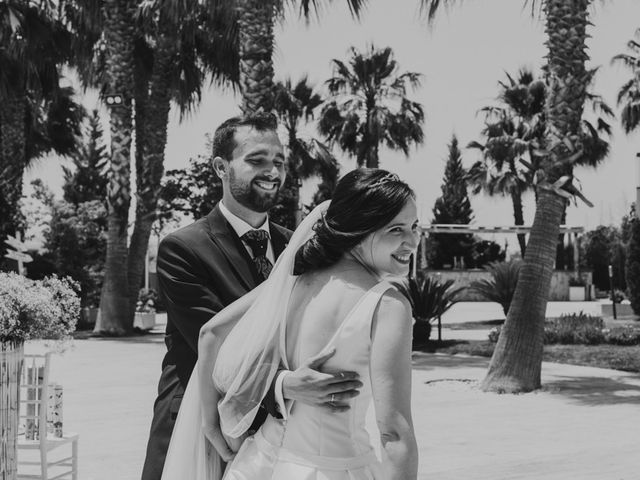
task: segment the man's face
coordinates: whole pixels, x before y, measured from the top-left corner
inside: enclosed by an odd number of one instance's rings
[[[284,152],[283,147],[275,131],[257,131],[251,127],[243,126],[236,131],[234,139],[236,143],[229,166],[228,185],[231,194],[236,201],[245,207],[256,212],[265,212],[275,205],[278,193],[284,182],[286,174]]]

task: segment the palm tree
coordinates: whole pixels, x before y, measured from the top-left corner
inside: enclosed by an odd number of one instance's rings
[[[486,143],[472,142],[467,147],[479,149],[483,154],[483,158],[472,166],[469,173],[469,180],[476,194],[483,189],[487,194],[509,196],[512,202],[515,225],[524,225],[524,217],[522,197],[527,190],[534,188],[532,170],[525,168],[518,160],[526,156],[531,163],[537,164],[538,157],[534,153],[539,148],[544,137],[544,107],[546,95],[546,86],[543,79],[536,79],[530,69],[522,68],[515,79],[507,73],[507,81],[498,81],[500,88],[498,99],[501,105],[484,107],[481,111],[485,113],[485,127],[481,133],[486,137]],[[517,234],[521,257],[524,258],[526,247],[526,234]]]
[[[469,171],[469,180],[476,194],[482,189],[490,195],[502,195],[511,197],[513,206],[515,225],[524,225],[522,197],[523,193],[534,187],[532,171],[521,164],[519,160],[525,158],[532,164],[537,166],[539,162],[538,150],[543,141],[546,124],[544,110],[547,88],[543,78],[536,79],[529,69],[521,69],[515,79],[507,73],[507,82],[500,82],[499,106],[489,106],[480,110],[485,113],[485,127],[481,133],[487,138],[484,144],[474,141],[467,147],[479,149],[483,154],[483,159],[475,163]],[[587,92],[586,103],[592,106],[594,113],[598,115],[595,125],[584,117],[581,122],[584,156],[577,161],[575,165],[596,166],[608,155],[609,144],[604,137],[610,135],[610,125],[605,117],[612,117],[613,113],[600,96]],[[526,241],[524,234],[517,234],[522,258],[524,258]],[[564,254],[563,235],[559,234],[558,257]],[[561,222],[565,223],[566,211]],[[596,70],[592,70],[589,75],[593,76]]]
[[[622,85],[618,93],[617,102],[622,108],[620,119],[622,125],[626,133],[628,134],[637,129],[640,124],[640,28],[635,33],[635,38],[628,41],[627,46],[630,53],[623,53],[616,55],[612,58],[612,63],[621,64],[630,70],[632,74],[631,78]]]
[[[50,151],[56,151],[62,155],[69,155],[76,147],[84,110],[73,100],[74,90],[60,87],[59,69],[69,59],[71,35],[56,16],[55,11],[49,1],[29,2],[10,0],[0,4],[0,58],[0,156],[0,216],[3,220],[0,229],[0,252],[4,251],[4,242],[7,236],[16,233],[19,223],[19,201],[22,195],[22,178],[25,169],[31,161]]]
[[[588,58],[586,42],[590,0],[544,0],[541,5],[545,18],[548,51],[546,72],[548,91],[545,106],[546,127],[543,147],[546,151],[535,171],[537,195],[536,212],[515,294],[486,376],[482,384],[483,389],[502,392],[519,392],[530,391],[540,387],[543,346],[543,327],[560,223],[568,200],[577,190],[573,184],[573,165],[583,156],[581,131],[580,127],[590,74],[584,66]],[[431,19],[440,5],[453,2],[442,0],[421,0]]]
[[[382,143],[391,149],[400,150],[407,156],[412,144],[422,144],[424,137],[422,126],[424,119],[424,113],[421,105],[408,99],[407,92],[408,87],[416,88],[420,83],[420,74],[413,72],[398,73],[398,65],[393,56],[392,48],[376,49],[372,44],[366,53],[362,53],[352,47],[348,64],[336,59],[333,60],[334,76],[326,82],[331,97],[322,109],[319,125],[320,132],[332,142],[337,143],[342,150],[355,157],[358,165],[377,168],[379,164],[379,148]]]
[[[486,139],[485,144],[475,141],[468,143],[468,148],[477,148],[484,154],[482,160],[476,161],[469,170],[467,180],[472,187],[472,191],[476,194],[482,191],[491,196],[496,195],[510,196],[513,207],[514,225],[524,225],[524,218],[522,196],[525,191],[532,187],[531,176],[528,170],[522,167],[517,161],[528,150],[529,144],[527,140],[530,131],[525,124],[512,116],[506,110],[501,112],[498,118],[486,124],[482,132]],[[526,244],[525,233],[517,235],[522,257],[524,257]]]
[[[244,113],[252,112],[262,109],[266,111],[272,111],[274,98],[273,81],[274,73],[272,55],[274,44],[274,25],[277,18],[282,17],[284,9],[284,0],[234,0],[234,5],[237,13],[240,56],[240,88],[242,95],[242,104],[241,108]],[[320,0],[299,0],[299,13],[306,19],[310,18],[312,6],[317,15],[319,8]],[[368,0],[346,0],[348,6],[353,17],[358,19]],[[220,0],[215,0],[214,3],[228,3]]]
[[[315,139],[304,139],[300,137],[299,127],[302,120],[306,123],[313,120],[315,110],[324,103],[322,97],[318,94],[313,92],[313,87],[308,84],[307,77],[303,77],[293,86],[291,79],[275,83],[274,110],[280,121],[287,131],[287,144],[289,152],[287,161],[288,179],[291,183],[294,194],[293,202],[296,206],[295,219],[295,227],[300,223],[301,213],[299,193],[299,181],[309,178],[314,175],[319,175],[325,183],[333,183],[337,182],[338,166],[337,161],[326,146]]]
[[[121,98],[121,103],[109,104],[109,122],[111,134],[109,180],[107,191],[108,214],[107,219],[107,248],[104,279],[100,302],[100,314],[95,326],[95,332],[112,335],[121,335],[129,331],[129,285],[127,268],[128,252],[127,238],[128,216],[131,199],[130,170],[130,159],[133,130],[133,116],[132,101],[134,94],[134,81],[133,76],[134,58],[133,54],[135,26],[134,19],[137,3],[133,0],[110,0],[102,3],[103,26],[102,41],[100,49],[105,58],[104,75],[101,91],[104,99],[108,100],[112,94]]]
[[[119,270],[119,282],[127,288],[126,296],[122,286],[117,292],[129,305],[126,313],[120,311],[125,307],[122,298],[118,302],[119,315],[102,316],[96,327],[96,331],[109,334],[121,334],[132,329],[134,312],[139,289],[143,281],[145,256],[152,226],[155,219],[162,175],[169,113],[172,101],[179,107],[182,118],[199,103],[202,89],[207,79],[218,86],[238,80],[237,30],[231,9],[222,7],[214,7],[195,1],[160,1],[150,0],[134,6],[131,16],[135,31],[129,38],[130,96],[135,99],[135,111],[129,113],[135,120],[136,142],[136,210],[129,250],[119,249],[119,262],[125,264]],[[78,43],[78,70],[84,83],[101,89],[103,95],[114,92],[108,79],[109,56],[106,48],[107,24],[105,18],[94,16],[90,3],[68,0],[67,17],[83,41]],[[130,170],[121,169],[121,184],[130,184]],[[123,209],[121,221],[129,223]]]
[[[630,70],[633,76],[620,87],[617,99],[618,106],[622,106],[621,123],[627,135],[636,130],[640,124],[640,29],[635,31],[635,38],[626,43],[629,53],[619,54],[613,57],[612,63],[620,63]],[[637,218],[633,218],[630,223],[628,247],[625,269],[629,295],[632,307],[636,314],[640,313],[640,264],[638,252],[640,252],[640,218],[636,214]],[[640,204],[636,203],[632,210],[638,211]]]
[[[164,168],[164,156],[171,101],[180,109],[181,119],[200,102],[202,88],[208,77],[218,86],[230,85],[238,80],[238,61],[237,32],[234,28],[234,18],[230,10],[204,8],[198,1],[182,2],[147,2],[138,12],[138,35],[134,52],[136,60],[135,78],[136,120],[136,211],[128,258],[130,316],[131,326],[140,287],[143,282],[146,252],[156,213]]]

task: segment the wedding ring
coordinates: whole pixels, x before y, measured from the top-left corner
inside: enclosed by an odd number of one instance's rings
[[[334,400],[335,394],[333,394],[331,395],[331,399],[330,403],[334,403]]]

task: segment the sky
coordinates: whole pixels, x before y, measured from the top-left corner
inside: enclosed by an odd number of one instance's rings
[[[479,140],[484,118],[477,111],[484,106],[494,104],[498,91],[498,81],[505,79],[505,72],[514,74],[523,66],[539,72],[546,52],[543,20],[533,17],[524,0],[464,0],[448,11],[443,10],[431,27],[420,14],[418,0],[371,0],[360,21],[353,20],[343,1],[336,0],[321,11],[319,20],[313,19],[308,25],[292,10],[288,10],[285,20],[276,27],[276,47],[274,63],[277,80],[289,77],[296,81],[305,74],[321,93],[324,81],[332,75],[331,59],[346,60],[351,46],[363,51],[371,42],[377,47],[392,47],[401,70],[423,73],[422,86],[408,95],[422,104],[426,113],[424,145],[412,149],[409,156],[383,149],[380,155],[381,167],[396,172],[416,190],[421,221],[430,224],[434,200],[439,196],[447,153],[447,145],[455,132],[462,147],[474,140]],[[615,119],[610,156],[598,169],[577,169],[575,173],[586,197],[594,203],[593,209],[581,203],[568,209],[566,223],[591,229],[602,224],[619,224],[636,195],[636,186],[640,185],[640,162],[635,158],[640,149],[639,134],[625,135]],[[640,0],[616,0],[596,3],[592,11],[589,45],[590,67],[600,66],[591,92],[600,94],[618,114],[616,92],[630,75],[623,67],[609,65],[613,55],[626,51],[626,44],[640,25]],[[166,169],[186,167],[189,158],[205,153],[205,135],[227,118],[239,113],[239,98],[232,91],[210,88],[196,111],[181,122],[175,108],[171,113],[165,164]],[[512,208],[508,198],[491,198],[481,195],[470,197],[477,225],[513,225]],[[25,177],[26,185],[34,178],[42,178],[57,194],[61,194],[62,176],[59,159],[44,159],[30,169]],[[335,148],[344,174],[354,167],[354,161]],[[525,200],[525,223],[531,223],[535,211],[531,194]],[[480,157],[477,151],[463,149],[463,162],[467,167]],[[82,100],[89,109],[99,106],[96,94],[89,91]],[[510,248],[516,247],[515,238],[509,240]]]

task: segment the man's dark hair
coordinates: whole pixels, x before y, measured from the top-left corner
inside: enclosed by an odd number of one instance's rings
[[[212,149],[213,158],[220,157],[227,160],[231,160],[232,153],[236,145],[234,137],[238,128],[244,126],[248,126],[260,132],[267,131],[277,131],[277,121],[276,116],[270,113],[259,112],[246,115],[233,117],[223,122],[216,130],[214,134]]]

